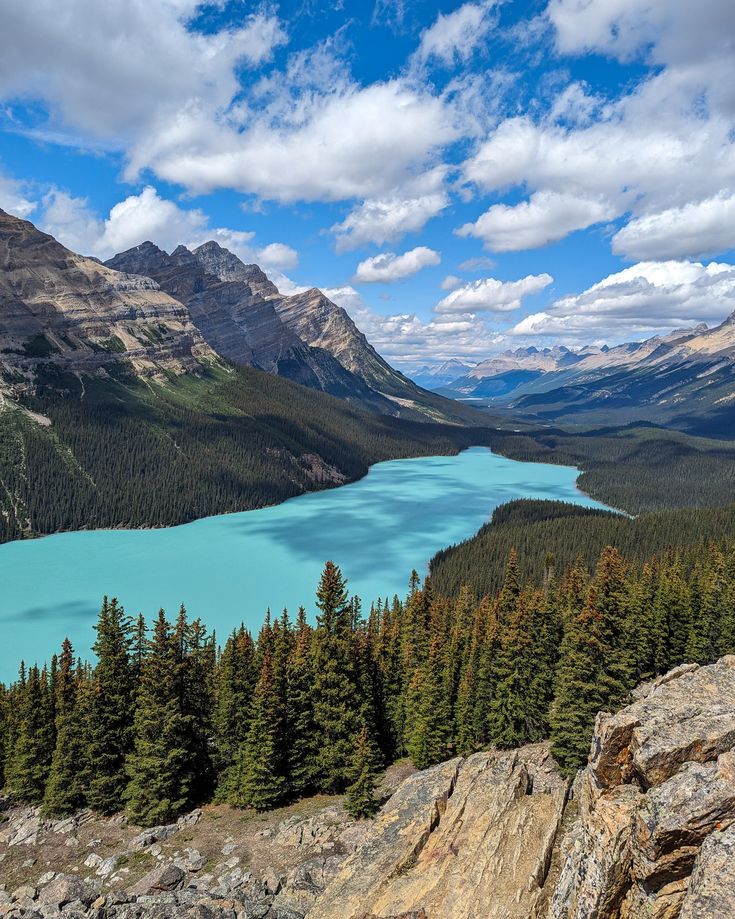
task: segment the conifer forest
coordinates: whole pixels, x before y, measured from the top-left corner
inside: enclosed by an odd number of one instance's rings
[[[407,756],[419,768],[487,747],[511,748],[550,737],[555,758],[568,776],[586,762],[596,713],[624,705],[632,688],[684,661],[707,663],[735,650],[735,543],[722,539],[632,560],[606,545],[591,568],[581,558],[562,568],[548,551],[539,562],[541,576],[524,579],[515,550],[509,552],[499,590],[479,598],[466,586],[446,597],[413,572],[406,597],[379,600],[365,610],[333,562],[326,563],[317,589],[315,625],[303,606],[295,613],[268,614],[257,637],[241,627],[225,638],[208,634],[203,622],[189,620],[183,607],[172,620],[161,610],[152,625],[127,615],[115,599],[104,599],[97,623],[93,665],[66,641],[48,665],[21,665],[17,681],[3,689],[0,701],[3,791],[14,799],[40,805],[46,815],[67,815],[84,806],[104,815],[124,810],[132,823],[160,825],[195,805],[212,800],[263,811],[310,793],[346,793],[346,807],[353,816],[367,816],[378,807],[377,776],[382,767]]]

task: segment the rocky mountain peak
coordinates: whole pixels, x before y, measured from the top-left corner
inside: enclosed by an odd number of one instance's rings
[[[265,297],[277,296],[279,291],[257,264],[246,264],[236,255],[213,240],[209,240],[194,250],[194,254],[206,271],[224,281],[241,281],[247,283],[253,293],[258,293]]]

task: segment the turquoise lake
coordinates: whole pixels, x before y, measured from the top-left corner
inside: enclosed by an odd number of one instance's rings
[[[602,507],[575,487],[578,471],[574,468],[514,461],[495,455],[485,447],[473,447],[454,457],[439,456],[377,463],[362,480],[336,489],[302,495],[269,508],[206,518],[173,528],[149,530],[103,530],[66,533],[0,545],[0,681],[14,678],[19,661],[47,661],[67,635],[80,655],[87,656],[93,640],[93,628],[103,595],[117,596],[130,614],[144,613],[150,620],[161,606],[173,617],[183,601],[192,617],[201,617],[221,640],[241,621],[256,632],[268,607],[277,612],[285,606],[294,614],[302,603],[312,616],[314,592],[325,560],[331,559],[343,569],[351,592],[360,595],[366,608],[378,596],[404,595],[412,567],[423,573],[435,551],[473,535],[499,505],[517,498],[555,499]]]

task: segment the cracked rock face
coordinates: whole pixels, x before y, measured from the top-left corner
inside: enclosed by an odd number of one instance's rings
[[[636,691],[637,701],[615,715],[599,715],[589,764],[575,785],[579,814],[560,848],[564,867],[550,903],[547,919],[667,919],[735,916],[735,869],[732,865],[735,841],[735,657],[727,657],[708,667],[687,665]]]
[[[567,794],[567,784],[557,774],[546,745],[541,744],[517,751],[480,753],[463,760],[455,760],[408,779],[380,813],[367,842],[347,863],[308,915],[312,919],[357,919],[367,915],[381,919],[400,916],[450,917],[460,919],[483,915],[487,919],[527,919],[540,900]]]

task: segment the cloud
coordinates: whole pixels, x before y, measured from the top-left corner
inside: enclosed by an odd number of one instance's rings
[[[429,321],[423,320],[414,313],[405,312],[385,315],[374,310],[364,302],[360,294],[352,287],[348,285],[324,290],[326,294],[346,310],[380,353],[396,365],[445,361],[453,357],[464,357],[468,359],[485,357],[507,339],[502,334],[488,327],[483,318],[475,316],[433,316]]]
[[[459,62],[467,61],[475,50],[483,41],[496,22],[491,14],[495,4],[495,0],[480,3],[466,3],[449,14],[439,14],[434,24],[422,33],[419,46],[415,55],[416,60],[424,62],[434,59],[447,67]]]
[[[471,236],[481,239],[489,250],[500,252],[516,251],[537,248],[562,239],[574,230],[582,229],[616,216],[615,208],[603,199],[578,196],[550,191],[540,191],[532,195],[530,200],[514,206],[495,204],[473,223],[468,223],[457,229],[457,234],[464,237]]]
[[[547,15],[554,28],[557,47],[563,53],[601,52],[625,62],[642,53],[658,63],[681,65],[718,53],[718,49],[728,43],[735,27],[735,11],[729,0],[703,0],[695,5],[688,3],[673,3],[668,0],[558,0],[548,0]]]
[[[494,260],[486,256],[480,256],[478,257],[473,257],[465,260],[459,264],[458,268],[463,271],[471,272],[495,269],[496,265]]]
[[[722,193],[705,200],[667,209],[657,213],[633,219],[612,238],[612,251],[631,259],[654,259],[672,257],[701,256],[721,252],[735,248],[735,194]]]
[[[254,262],[267,270],[281,271],[296,267],[299,253],[283,243],[272,243],[260,248],[253,244],[255,233],[209,226],[209,218],[200,209],[184,209],[172,201],[160,197],[155,188],[148,186],[139,194],[129,196],[112,207],[107,218],[102,219],[90,208],[87,201],[59,190],[53,190],[45,196],[39,226],[72,250],[104,259],[148,240],[169,252],[182,243],[191,249],[210,239],[214,239],[248,263]]]
[[[0,99],[39,103],[50,112],[47,124],[35,117],[29,131],[79,144],[89,142],[126,153],[125,179],[135,182],[146,169],[197,194],[224,188],[283,202],[388,199],[387,211],[393,210],[402,185],[435,166],[438,152],[461,133],[454,109],[429,87],[407,76],[362,85],[353,79],[339,56],[338,39],[289,55],[285,66],[255,79],[243,72],[266,62],[287,39],[282,25],[267,5],[255,10],[240,26],[209,33],[197,28],[199,0],[110,0],[101,5],[94,0],[69,0],[59,7],[46,0],[26,0],[5,14],[0,42]],[[439,211],[444,203],[435,197],[416,205],[422,213]]]
[[[491,278],[482,279],[462,285],[443,298],[435,307],[436,313],[508,312],[519,308],[523,299],[528,296],[540,292],[553,283],[553,279],[548,273],[538,275],[529,275],[519,280],[506,282]]]
[[[593,95],[584,83],[567,83],[546,108],[504,118],[479,144],[463,166],[464,179],[485,193],[502,194],[518,188],[530,197],[515,208],[502,204],[491,207],[475,224],[462,228],[500,251],[543,245],[601,220],[624,219],[631,225],[630,234],[622,233],[617,248],[639,258],[654,252],[662,259],[692,257],[715,251],[719,232],[706,250],[695,234],[686,235],[686,245],[664,229],[678,210],[707,225],[735,184],[735,84],[732,79],[732,36],[735,30],[735,6],[728,0],[703,0],[703,5],[647,0],[550,0],[546,13],[559,51],[564,54],[603,53],[626,61],[639,56],[650,66],[649,74],[616,98]],[[650,245],[643,237],[652,233]]]
[[[411,276],[426,267],[439,264],[440,256],[438,252],[427,247],[420,246],[399,255],[391,252],[383,253],[366,259],[358,264],[353,280],[358,283],[372,283],[379,282],[388,283],[404,279]]]
[[[29,198],[26,184],[8,176],[0,172],[0,208],[16,216],[23,218],[30,216],[37,207],[37,203]]]
[[[397,242],[409,233],[420,231],[430,219],[437,215],[449,205],[449,197],[442,186],[446,169],[439,167],[408,183],[403,187],[384,197],[366,200],[356,206],[344,220],[331,228],[336,238],[336,250],[341,252],[356,248],[370,242],[380,245]]]
[[[175,121],[196,106],[215,112],[226,108],[239,89],[236,68],[261,64],[287,39],[278,19],[264,8],[252,12],[239,28],[223,29],[208,35],[191,27],[200,5],[198,0],[67,0],[61,5],[48,0],[27,0],[4,8],[2,37],[0,41],[0,97],[11,99],[20,97],[44,100],[58,125],[111,143],[143,133],[157,120]]]
[[[361,88],[344,80],[327,93],[314,92],[293,99],[286,89],[261,111],[245,110],[239,116],[243,127],[212,124],[209,115],[197,109],[183,114],[175,121],[162,124],[134,149],[128,176],[132,177],[148,165],[162,177],[200,194],[225,187],[283,202],[300,200],[337,201],[353,198],[380,198],[410,179],[415,170],[430,161],[436,150],[459,134],[451,114],[440,100],[397,79]]]
[[[462,279],[454,275],[449,274],[442,281],[440,285],[442,290],[452,290],[461,285],[462,283]]]
[[[735,265],[711,262],[668,261],[664,262],[642,262],[607,277],[579,294],[558,299],[547,310],[526,317],[515,326],[511,334],[525,336],[551,336],[558,340],[588,340],[592,337],[618,342],[697,322],[719,323],[735,309]]]

